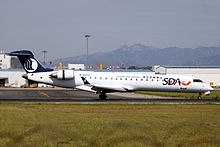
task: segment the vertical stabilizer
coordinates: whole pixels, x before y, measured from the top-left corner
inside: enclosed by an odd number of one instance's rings
[[[8,55],[13,56],[17,56],[24,69],[27,73],[42,72],[53,71],[53,69],[49,69],[42,66],[39,61],[35,59],[33,53],[31,51],[27,50],[19,50],[21,51],[16,51],[9,53],[8,54]]]

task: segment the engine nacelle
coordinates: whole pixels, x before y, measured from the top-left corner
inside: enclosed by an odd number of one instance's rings
[[[74,71],[72,70],[60,70],[58,71],[57,71],[51,74],[50,76],[54,78],[56,78],[60,80],[67,80],[74,79]]]

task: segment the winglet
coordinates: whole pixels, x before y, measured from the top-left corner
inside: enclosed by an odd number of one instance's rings
[[[81,77],[84,83],[84,85],[92,85],[83,77]]]

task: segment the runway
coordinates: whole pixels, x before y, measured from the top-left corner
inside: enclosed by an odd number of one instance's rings
[[[38,102],[43,102],[64,103],[70,103],[68,102],[75,103],[144,103],[162,103],[169,104],[182,103],[191,104],[198,103],[200,104],[205,103],[209,103],[220,104],[220,100],[212,99],[205,99],[199,100],[195,99],[175,98],[160,97],[156,96],[140,95],[129,93],[123,94],[125,93],[118,93],[108,94],[108,98],[105,100],[100,100],[96,94],[87,92],[69,89],[59,88],[5,88],[0,88],[0,102],[23,102],[27,103]]]

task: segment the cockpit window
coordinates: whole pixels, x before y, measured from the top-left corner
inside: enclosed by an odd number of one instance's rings
[[[193,82],[201,82],[202,84],[203,81],[199,79],[193,79]]]

